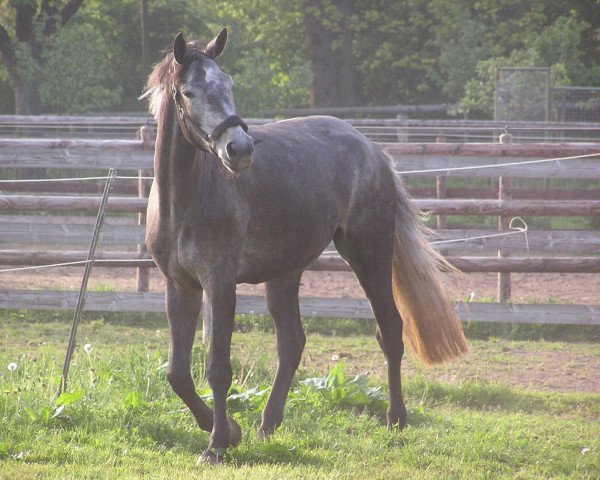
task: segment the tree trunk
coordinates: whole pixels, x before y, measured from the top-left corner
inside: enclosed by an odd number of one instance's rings
[[[40,86],[38,80],[22,80],[15,84],[15,113],[18,115],[34,115],[42,113],[41,99],[39,90]]]
[[[356,74],[352,57],[352,30],[350,26],[350,17],[353,11],[353,0],[304,0],[305,6],[305,13],[304,17],[306,42],[308,56],[312,66],[313,76],[311,88],[311,107],[352,106],[357,104],[358,97],[355,78]]]

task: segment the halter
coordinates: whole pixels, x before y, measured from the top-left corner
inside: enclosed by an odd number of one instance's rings
[[[179,124],[186,139],[197,148],[204,151],[218,156],[215,146],[215,141],[222,135],[224,131],[231,127],[240,126],[246,133],[248,130],[248,126],[241,118],[236,115],[232,115],[228,117],[222,122],[216,126],[210,134],[206,133],[198,123],[196,122],[186,113],[181,104],[181,94],[177,88],[173,83],[172,88],[172,93],[178,114]]]

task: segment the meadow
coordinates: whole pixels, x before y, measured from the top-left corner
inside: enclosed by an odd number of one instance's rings
[[[196,459],[207,444],[208,434],[199,430],[184,405],[172,392],[165,378],[168,341],[166,322],[161,315],[112,315],[88,314],[78,333],[79,345],[72,360],[68,392],[56,397],[70,320],[69,313],[13,311],[0,313],[0,479],[208,478],[213,479],[361,478],[380,479],[400,478],[423,479],[549,478],[600,479],[600,394],[517,386],[487,372],[508,372],[506,378],[517,377],[531,368],[531,358],[553,375],[540,352],[581,354],[583,361],[600,357],[600,344],[580,334],[546,339],[527,333],[518,338],[514,331],[471,332],[472,359],[431,370],[407,360],[403,382],[410,424],[403,432],[389,432],[385,427],[385,396],[384,360],[372,335],[373,324],[338,320],[312,320],[306,326],[309,333],[304,359],[290,394],[282,427],[267,441],[256,440],[256,433],[275,367],[274,338],[263,318],[240,318],[233,343],[234,384],[228,398],[229,408],[245,433],[239,446],[226,452],[223,466],[196,465]],[[210,391],[203,377],[206,352],[198,338],[193,353],[193,373],[199,391],[210,403]],[[563,375],[557,364],[556,375]]]

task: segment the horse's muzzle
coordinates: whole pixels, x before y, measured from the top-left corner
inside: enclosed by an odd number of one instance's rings
[[[254,143],[251,137],[245,134],[244,137],[239,136],[233,139],[226,144],[226,154],[222,160],[227,169],[235,172],[243,170],[249,167],[253,163]]]

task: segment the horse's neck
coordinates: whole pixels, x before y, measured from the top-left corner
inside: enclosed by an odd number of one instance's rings
[[[154,173],[156,186],[158,190],[162,215],[174,208],[178,208],[182,205],[189,205],[191,198],[196,190],[202,179],[205,161],[202,154],[197,156],[197,150],[185,138],[176,120],[173,105],[170,101],[167,110],[161,117],[158,127],[156,147],[154,162]]]

